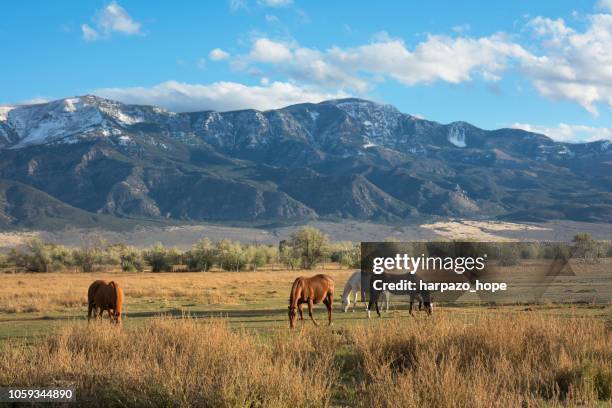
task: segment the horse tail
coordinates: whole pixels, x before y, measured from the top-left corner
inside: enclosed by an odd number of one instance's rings
[[[112,281],[108,284],[113,288],[115,301],[114,307],[115,313],[119,314],[120,316],[122,309],[123,297],[123,293],[120,287],[116,282]]]

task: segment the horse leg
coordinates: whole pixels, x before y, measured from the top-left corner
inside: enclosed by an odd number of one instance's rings
[[[385,312],[389,313],[389,302],[390,296],[389,292],[385,292],[384,296],[385,302]]]
[[[410,299],[409,304],[409,314],[412,315],[412,312],[414,300],[414,295],[411,294],[409,298]]]
[[[368,302],[366,301],[365,292],[361,293],[361,288],[358,289],[358,290],[360,298],[363,303],[366,310],[367,312],[368,308]],[[355,304],[357,301],[357,294],[356,292],[355,299]]]
[[[300,302],[298,302],[297,307],[299,313],[300,319],[301,320],[303,321],[305,319],[303,318],[302,303]]]
[[[431,302],[425,302],[425,306],[427,313],[427,314],[431,316],[432,314],[432,306]]]
[[[372,317],[371,316],[371,312],[373,304],[374,305],[376,305],[376,309],[378,309],[378,304],[377,306],[379,292],[373,292],[371,289],[370,291],[370,299],[368,303],[367,310],[368,314],[368,318]]]
[[[92,312],[92,311],[94,307],[93,303],[89,302],[91,303],[88,303],[88,316],[87,314],[88,324],[91,318]]]
[[[312,299],[309,299],[308,302],[308,307],[309,315],[313,323],[317,326],[318,326],[318,324],[314,318],[312,311],[313,307],[313,303]]]
[[[329,323],[331,326],[333,311],[333,292],[328,292],[329,302]]]
[[[323,301],[326,307],[327,307],[328,315],[328,325],[331,325],[332,323],[332,303],[333,299],[328,295],[324,301]]]
[[[355,291],[353,305],[352,312],[356,311],[355,310],[355,307],[357,303],[358,293],[358,291]]]

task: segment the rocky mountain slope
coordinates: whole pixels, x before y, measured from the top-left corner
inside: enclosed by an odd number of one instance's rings
[[[579,144],[558,143],[543,135],[513,129],[483,130],[461,121],[444,125],[402,113],[393,107],[358,99],[331,100],[316,104],[301,104],[264,112],[256,111],[174,113],[157,107],[129,105],[88,95],[28,106],[0,106],[0,227],[36,225],[37,219],[53,219],[53,225],[90,223],[104,215],[129,219],[253,222],[279,222],[319,218],[328,219],[412,220],[423,217],[474,217],[519,220],[563,219],[612,222],[612,147],[608,141]],[[16,200],[9,192],[19,191],[21,197],[35,197],[35,210],[30,199]]]

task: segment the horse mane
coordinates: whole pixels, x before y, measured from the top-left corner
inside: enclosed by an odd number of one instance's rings
[[[297,290],[299,284],[302,283],[303,278],[301,277],[299,277],[294,280],[290,293],[289,302],[290,306],[293,306],[294,301]]]

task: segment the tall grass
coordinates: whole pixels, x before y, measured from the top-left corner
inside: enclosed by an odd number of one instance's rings
[[[480,407],[591,406],[602,400],[610,402],[612,382],[612,345],[609,332],[602,321],[589,319],[557,319],[509,315],[508,316],[482,317],[474,324],[467,325],[458,321],[441,318],[422,320],[417,324],[386,325],[376,324],[365,329],[351,332],[351,337],[359,366],[364,375],[358,405],[373,407]]]
[[[104,322],[70,324],[29,344],[16,340],[0,344],[0,385],[30,386],[37,385],[74,385],[81,406],[316,407],[335,406],[373,407],[575,407],[609,406],[612,402],[612,347],[609,330],[601,320],[586,318],[555,318],[517,314],[482,316],[469,323],[445,314],[431,318],[387,319],[341,330],[303,325],[300,330],[281,329],[264,336],[239,330],[230,330],[224,320],[207,320],[155,318],[143,324],[118,328]]]
[[[76,387],[78,403],[83,406],[234,407],[323,407],[329,405],[331,388],[335,375],[332,353],[320,353],[307,347],[292,347],[262,341],[258,336],[231,331],[224,322],[210,321],[201,325],[190,319],[173,320],[158,318],[143,326],[118,329],[107,324],[70,325],[33,346],[13,343],[4,344],[0,352],[0,385],[63,385],[72,384]],[[302,344],[309,343],[307,334]],[[325,372],[329,375],[312,375]]]

